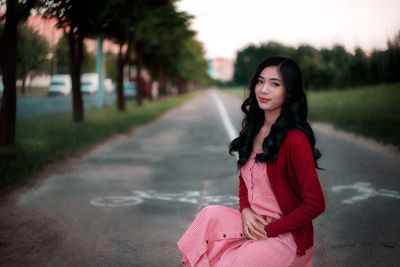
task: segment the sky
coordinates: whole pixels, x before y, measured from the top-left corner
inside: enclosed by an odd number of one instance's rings
[[[274,41],[296,47],[301,44],[310,44],[317,48],[330,48],[335,44],[343,44],[349,52],[353,52],[356,47],[360,47],[367,52],[386,48],[388,39],[392,40],[400,28],[400,0],[268,0],[179,0],[177,4],[177,9],[188,13],[194,16],[191,22],[191,28],[197,32],[196,39],[203,44],[207,58],[223,57],[229,59],[235,59],[237,51],[251,44],[258,45],[265,42]]]

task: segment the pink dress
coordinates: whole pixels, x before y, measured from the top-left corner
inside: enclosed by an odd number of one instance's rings
[[[296,255],[296,244],[291,233],[286,233],[273,238],[268,238],[265,240],[250,240],[244,237],[242,230],[242,221],[240,212],[227,207],[214,205],[205,207],[201,210],[194,221],[179,241],[177,246],[183,254],[182,264],[186,266],[216,266],[221,267],[225,266],[229,267],[236,266],[275,266],[279,267],[290,266],[312,266],[313,248],[308,249],[305,255],[301,256]],[[265,218],[267,222],[279,219],[282,215],[275,197],[270,185],[266,170],[267,165],[264,163],[256,163],[255,158],[257,151],[254,149],[246,164],[241,168],[242,176],[248,190],[248,196],[251,207],[256,213]]]

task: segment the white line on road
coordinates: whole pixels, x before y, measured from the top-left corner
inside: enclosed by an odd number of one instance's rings
[[[211,95],[213,98],[216,104],[219,111],[224,124],[225,128],[227,131],[229,139],[229,141],[231,141],[239,135],[233,126],[231,121],[227,113],[224,105],[221,100],[219,96],[215,91],[211,91]]]

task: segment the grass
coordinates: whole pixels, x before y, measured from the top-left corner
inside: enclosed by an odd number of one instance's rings
[[[356,133],[364,136],[373,138],[384,143],[390,143],[400,148],[400,84],[382,84],[380,85],[366,86],[354,88],[338,90],[328,90],[307,92],[309,108],[309,119],[312,121],[318,121],[331,123],[337,128]],[[243,99],[243,90],[226,90],[229,92]]]
[[[71,112],[44,116],[27,120],[18,120],[16,128],[16,142],[14,146],[0,148],[0,191],[6,191],[14,188],[26,182],[48,164],[82,152],[96,144],[115,134],[127,132],[133,127],[152,120],[168,110],[178,106],[187,100],[197,95],[199,93],[192,93],[181,96],[168,97],[157,100],[153,102],[146,102],[140,107],[130,101],[127,102],[127,111],[123,113],[117,111],[114,105],[99,109],[93,108],[85,110],[85,120],[79,124],[72,121],[72,116]]]
[[[400,84],[381,84],[383,85],[366,86],[353,89],[312,92],[308,94],[309,108],[309,118],[313,121],[322,121],[332,123],[335,127],[360,134],[364,136],[371,137],[381,142],[394,144],[400,149]]]
[[[26,86],[25,89],[25,94],[22,94],[22,88],[19,86],[17,86],[17,97],[34,97],[43,96],[41,97],[47,96],[48,88],[49,87],[37,87],[31,86],[33,87]]]

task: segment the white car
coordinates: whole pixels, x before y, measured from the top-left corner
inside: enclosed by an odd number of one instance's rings
[[[48,94],[49,96],[60,95],[69,95],[71,94],[72,86],[70,75],[62,74],[56,74],[58,75],[54,75],[51,77],[50,84],[48,90]]]
[[[98,88],[98,74],[96,73],[85,73],[81,75],[81,92],[84,94],[94,94],[97,92]],[[104,80],[103,81],[103,88],[102,88],[105,92],[110,93],[113,91],[112,80],[110,79],[106,79]]]
[[[103,86],[103,90],[104,90],[108,93],[112,93],[114,90],[115,89],[111,79],[108,78],[104,80]]]
[[[85,73],[81,75],[81,93],[84,94],[93,94],[97,92],[98,88],[98,74],[96,73]]]

